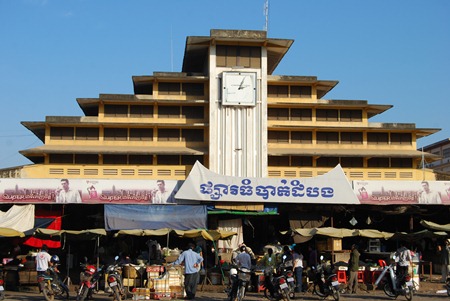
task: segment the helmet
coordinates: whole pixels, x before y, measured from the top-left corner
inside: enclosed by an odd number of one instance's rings
[[[60,263],[59,262],[59,257],[57,255],[53,255],[51,258],[51,262],[54,264]]]

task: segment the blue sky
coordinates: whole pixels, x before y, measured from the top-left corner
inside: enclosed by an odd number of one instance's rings
[[[0,121],[0,168],[28,164],[29,160],[19,154],[19,150],[36,147],[42,144],[31,132],[21,125],[20,121],[44,121],[46,116],[83,116],[82,112],[76,102],[76,98],[98,97],[101,93],[133,94],[131,76],[150,75],[155,71],[181,71],[186,36],[209,36],[210,29],[237,29],[264,30],[265,18],[263,12],[264,0],[231,0],[223,1],[201,0],[129,1],[107,0],[0,0],[0,100],[2,104],[2,117]],[[415,123],[418,128],[441,128],[441,132],[419,140],[419,147],[450,137],[449,109],[450,83],[450,1],[446,0],[365,0],[315,1],[287,0],[271,0],[269,4],[268,36],[272,38],[294,39],[294,44],[273,74],[315,76],[323,80],[337,80],[341,82],[324,98],[335,99],[366,100],[373,104],[391,104],[393,108],[371,120],[373,122]]]

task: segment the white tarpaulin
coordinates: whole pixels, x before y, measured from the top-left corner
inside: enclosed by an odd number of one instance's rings
[[[24,232],[33,228],[35,219],[35,205],[26,205],[22,206],[18,205],[13,205],[7,212],[0,211],[0,228],[8,228],[23,232]]]
[[[263,202],[291,203],[352,204],[358,204],[360,203],[342,169],[339,165],[327,173],[318,177],[297,179],[295,178],[260,178],[225,176],[212,172],[197,161],[187,178],[176,195],[176,199],[207,201]]]

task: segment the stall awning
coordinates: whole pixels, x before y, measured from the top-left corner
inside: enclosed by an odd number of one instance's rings
[[[372,238],[379,238],[388,239],[392,237],[394,233],[385,232],[373,229],[350,229],[342,228],[324,227],[319,228],[313,228],[293,229],[292,231],[297,234],[304,236],[309,237],[316,235],[320,235],[332,237],[336,238],[340,238],[358,236]],[[289,232],[287,231],[282,232],[283,235]]]
[[[207,211],[206,206],[196,205],[197,206],[183,205],[104,205],[105,228],[107,231],[116,230],[151,229],[160,229],[164,228],[184,230],[199,229],[207,229]]]
[[[441,231],[450,232],[450,224],[439,224],[428,221],[423,220],[420,222],[422,226],[435,230]]]

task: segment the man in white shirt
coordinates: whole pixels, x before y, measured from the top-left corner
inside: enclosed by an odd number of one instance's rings
[[[80,193],[76,190],[74,190],[70,189],[68,179],[61,179],[61,188],[59,188],[55,191],[56,203],[80,203],[82,202]]]
[[[153,196],[152,203],[155,204],[162,204],[166,203],[168,198],[169,198],[171,192],[166,190],[165,188],[165,184],[164,180],[157,180],[157,184],[158,188],[153,192]]]
[[[52,266],[53,264],[51,261],[51,256],[48,252],[48,246],[44,244],[42,247],[40,252],[36,255],[35,259],[37,274],[38,278],[41,275],[45,274],[49,266]],[[43,286],[39,285],[40,290],[42,293],[42,287]],[[42,283],[43,285],[43,282],[39,282],[40,284]]]
[[[423,191],[419,191],[419,204],[441,204],[442,202],[440,194],[436,191],[432,191],[429,187],[429,183],[426,181],[422,181],[421,186],[422,184]]]

